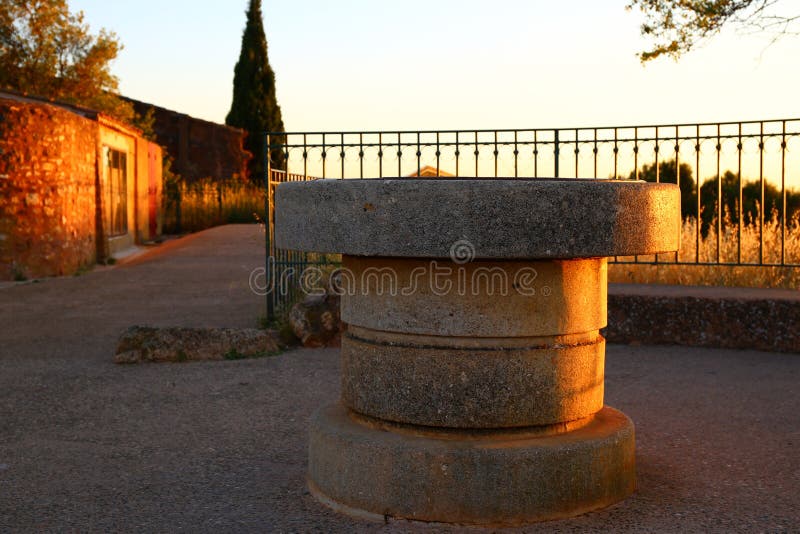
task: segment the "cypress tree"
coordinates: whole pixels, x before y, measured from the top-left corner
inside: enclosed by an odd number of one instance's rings
[[[250,0],[246,15],[247,21],[242,38],[240,57],[235,67],[233,86],[233,98],[231,108],[226,118],[226,124],[243,129],[247,132],[245,147],[253,156],[248,167],[251,180],[258,183],[264,180],[264,132],[284,132],[281,110],[276,98],[275,75],[269,63],[261,7],[261,0]],[[284,153],[279,149],[272,149],[273,168],[284,168]],[[283,142],[283,136],[271,140],[273,144]]]

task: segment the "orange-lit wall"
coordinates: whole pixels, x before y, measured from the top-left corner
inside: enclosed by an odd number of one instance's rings
[[[225,180],[245,177],[247,164],[251,156],[243,147],[245,133],[239,129],[199,119],[174,111],[131,99],[127,99],[134,105],[137,112],[143,115],[152,110],[154,114],[154,123],[153,128],[159,143],[165,147],[169,156],[173,159],[172,170],[182,176],[184,180],[190,183],[202,179]]]
[[[99,166],[99,181],[101,190],[107,190],[109,183],[108,172],[103,160],[103,147],[107,147],[126,154],[127,198],[127,212],[128,230],[125,235],[107,237],[107,248],[100,254],[112,256],[116,253],[130,248],[136,241],[136,229],[134,223],[136,216],[136,204],[137,142],[136,134],[123,128],[118,128],[101,121],[98,134],[99,138],[98,160]],[[101,201],[107,202],[107,195],[104,194]]]
[[[135,192],[135,241],[141,243],[153,240],[161,233],[161,218],[160,213],[162,182],[162,150],[160,146],[139,137],[136,141],[136,174],[137,178]]]
[[[0,280],[16,279],[68,274],[95,263],[97,250],[95,220],[96,152],[98,125],[93,121],[54,106],[0,99]]]
[[[0,95],[0,280],[24,279],[72,274],[132,245],[152,240],[160,234],[161,176],[161,147],[141,138],[137,132],[103,116],[89,118],[54,105],[31,101],[26,98],[4,98]],[[105,181],[102,157],[104,145],[127,153],[128,234],[109,238],[102,222],[103,185]]]

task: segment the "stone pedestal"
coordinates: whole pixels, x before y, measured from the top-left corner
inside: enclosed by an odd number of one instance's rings
[[[678,248],[680,203],[678,186],[628,181],[586,180],[402,180],[332,180],[281,184],[276,191],[276,237],[278,247],[343,254],[341,313],[349,328],[342,340],[342,396],[339,404],[321,409],[312,420],[309,449],[309,487],[327,505],[354,514],[467,524],[511,525],[575,515],[617,502],[635,490],[634,424],[623,414],[603,404],[604,340],[599,331],[606,325],[606,256],[667,252]]]

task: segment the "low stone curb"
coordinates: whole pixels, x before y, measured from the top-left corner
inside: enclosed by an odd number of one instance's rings
[[[133,326],[127,329],[120,338],[114,359],[114,363],[125,364],[148,362],[170,362],[222,360],[231,360],[266,356],[280,352],[281,348],[276,332],[270,330],[219,328],[197,328]]]
[[[608,299],[608,327],[605,333],[608,343],[635,344],[682,345],[700,347],[757,350],[800,353],[800,292],[796,290],[623,284],[609,284]]]

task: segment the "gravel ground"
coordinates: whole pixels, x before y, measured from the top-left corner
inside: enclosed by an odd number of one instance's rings
[[[262,235],[255,226],[227,226],[174,241],[124,265],[72,278],[59,278],[0,290],[0,531],[131,531],[388,532],[464,530],[398,521],[374,524],[343,517],[318,504],[305,489],[306,427],[315,408],[338,398],[338,359],[336,349],[300,350],[256,360],[122,366],[111,364],[117,335],[131,324],[252,327],[263,310],[262,301],[246,288],[249,272],[263,263]],[[797,531],[800,527],[800,356],[765,352],[610,345],[607,356],[607,403],[626,412],[637,424],[639,491],[620,505],[581,517],[529,527],[524,531],[690,531]]]

